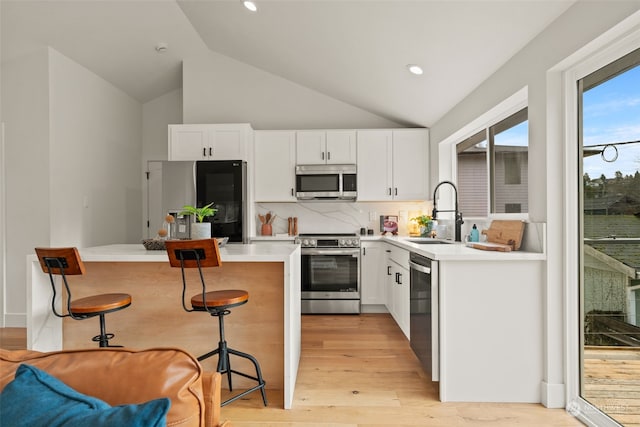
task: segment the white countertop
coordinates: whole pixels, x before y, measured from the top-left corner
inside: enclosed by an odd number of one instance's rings
[[[495,261],[524,260],[537,261],[546,259],[546,253],[518,251],[504,252],[479,250],[467,247],[464,243],[456,242],[445,244],[421,244],[410,242],[415,237],[403,236],[375,236],[360,236],[363,242],[372,241],[387,242],[438,261]],[[273,262],[289,260],[299,247],[295,244],[286,242],[274,242],[262,241],[257,243],[245,244],[226,244],[220,251],[223,262]],[[110,261],[145,262],[169,262],[166,252],[162,250],[147,250],[140,244],[114,244],[110,245],[79,249],[82,259],[89,262]]]
[[[223,262],[273,262],[289,260],[298,248],[298,245],[278,243],[277,244],[261,243],[259,244],[227,244],[220,249],[220,254]],[[153,262],[168,262],[168,257],[166,251],[162,250],[146,250],[142,244],[114,244],[109,245],[85,248],[80,248],[79,251],[83,261],[100,261]]]
[[[438,244],[422,244],[414,243],[409,241],[417,238],[406,236],[379,236],[361,236],[361,241],[376,241],[387,242],[420,254],[432,259],[443,261],[508,261],[512,260],[523,261],[535,261],[546,260],[546,253],[518,251],[505,252],[481,250],[468,247],[463,243],[450,241],[452,243]],[[428,237],[421,240],[431,240]]]

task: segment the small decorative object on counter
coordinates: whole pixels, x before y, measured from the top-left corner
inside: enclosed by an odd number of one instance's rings
[[[430,237],[431,232],[433,227],[433,221],[431,216],[427,215],[421,215],[410,219],[411,221],[415,221],[418,223],[420,231],[420,237]]]
[[[470,236],[469,240],[472,242],[479,242],[479,231],[477,228],[476,224],[474,224],[470,232]]]
[[[272,224],[276,217],[276,215],[272,213],[268,211],[266,215],[259,214],[258,216],[261,223],[261,235],[266,236],[271,236],[272,234]]]
[[[183,206],[183,211],[180,213],[183,215],[187,214],[194,215],[196,222],[191,225],[191,239],[200,239],[211,238],[211,223],[203,222],[205,217],[214,216],[218,209],[212,208],[213,202],[199,208],[188,205]]]
[[[397,235],[398,231],[398,216],[386,215],[380,217],[380,224],[381,234],[384,235],[389,232],[393,235]]]
[[[174,217],[171,215],[167,215],[163,223],[162,228],[158,229],[157,233],[155,237],[151,239],[143,239],[142,243],[146,250],[165,250],[165,240],[171,239],[170,227],[173,222]]]

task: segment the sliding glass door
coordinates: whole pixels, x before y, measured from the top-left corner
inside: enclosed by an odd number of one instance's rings
[[[580,176],[578,225],[579,229],[580,325],[580,397],[621,425],[640,425],[640,48],[586,76],[578,81],[579,124],[578,128],[580,157],[578,168]]]

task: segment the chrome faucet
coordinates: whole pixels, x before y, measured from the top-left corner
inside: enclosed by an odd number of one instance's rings
[[[455,212],[455,241],[461,242],[461,227],[464,222],[462,217],[462,213],[458,210],[458,200],[457,189],[454,183],[450,181],[442,181],[435,187],[433,197],[433,201],[434,205],[432,213],[432,219],[436,221],[438,212]],[[436,194],[439,187],[444,184],[448,184],[452,186],[454,190],[455,202],[455,210],[438,210],[437,207]]]

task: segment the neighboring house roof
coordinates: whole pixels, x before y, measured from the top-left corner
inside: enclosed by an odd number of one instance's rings
[[[640,217],[632,215],[583,215],[584,235],[585,239],[620,238],[640,238]]]
[[[590,213],[594,213],[598,212],[603,213],[633,213],[640,212],[640,202],[633,198],[627,195],[609,195],[604,197],[592,198],[584,200],[584,211]]]
[[[584,230],[585,244],[603,254],[618,261],[636,272],[636,278],[640,278],[640,217],[632,215],[584,215]]]

